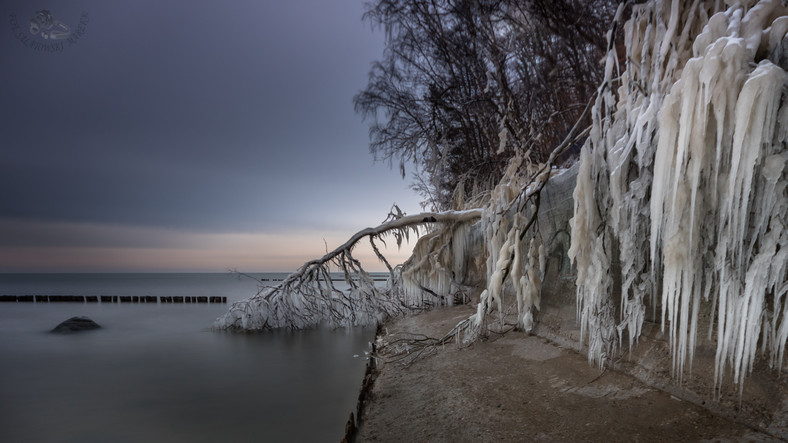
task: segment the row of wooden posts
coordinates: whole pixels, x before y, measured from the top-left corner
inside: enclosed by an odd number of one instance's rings
[[[227,303],[227,296],[127,296],[107,295],[93,296],[71,295],[0,295],[0,302],[28,302],[37,303],[60,302],[89,303],[158,303],[166,304],[171,303]]]

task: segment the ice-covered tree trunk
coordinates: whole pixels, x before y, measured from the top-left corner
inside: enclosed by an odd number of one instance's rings
[[[759,340],[779,368],[788,336],[788,307],[784,296],[788,290],[788,235],[784,226],[788,212],[787,176],[785,171],[788,118],[786,62],[788,11],[779,1],[731,1],[727,7],[716,1],[653,1],[633,7],[632,17],[625,26],[626,66],[620,75],[614,48],[607,59],[606,79],[595,107],[591,135],[583,150],[575,195],[571,256],[578,268],[578,306],[584,333],[589,336],[589,359],[602,364],[628,333],[630,347],[640,334],[647,302],[655,308],[661,305],[661,322],[669,330],[674,374],[679,377],[691,364],[699,330],[698,317],[702,303],[712,303],[712,321],[708,335],[717,341],[715,381],[721,384],[725,366],[730,367],[739,386],[747,371],[751,370]],[[616,319],[609,267],[617,244],[621,265],[621,315]]]
[[[280,329],[304,329],[320,326],[339,327],[373,325],[383,319],[402,315],[413,309],[424,308],[424,299],[414,300],[394,284],[386,290],[376,287],[372,279],[364,270],[361,263],[352,256],[352,248],[364,238],[369,238],[378,257],[392,272],[392,281],[400,281],[399,271],[392,268],[378,249],[374,241],[381,236],[392,233],[399,243],[408,236],[409,230],[416,230],[419,226],[436,224],[453,226],[473,222],[480,218],[482,211],[477,209],[404,215],[395,207],[396,213],[392,212],[386,222],[374,228],[368,228],[358,232],[342,245],[320,258],[306,263],[277,286],[263,287],[259,293],[251,298],[234,303],[225,314],[215,321],[214,328],[219,329],[258,331]],[[329,269],[331,265],[343,271],[349,290],[339,289],[334,285]]]

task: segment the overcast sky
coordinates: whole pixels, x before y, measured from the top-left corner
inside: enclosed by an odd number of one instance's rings
[[[352,97],[365,86],[371,62],[383,54],[383,35],[361,20],[363,6],[361,0],[215,1],[138,0],[134,2],[19,0],[3,3],[0,34],[0,272],[75,271],[221,271],[234,267],[245,271],[288,270],[338,244],[359,229],[380,223],[394,201],[409,213],[418,212],[417,198],[395,170],[374,160],[368,149],[367,125],[353,112]],[[42,8],[70,28],[71,40],[43,39],[40,32],[63,31],[57,23],[32,35],[29,23]],[[380,269],[373,259],[369,267]]]

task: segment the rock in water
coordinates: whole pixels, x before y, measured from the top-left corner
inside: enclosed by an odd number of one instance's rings
[[[65,334],[77,332],[98,329],[102,327],[91,319],[83,316],[81,317],[73,317],[57,325],[54,329],[49,332],[54,333],[58,333]]]

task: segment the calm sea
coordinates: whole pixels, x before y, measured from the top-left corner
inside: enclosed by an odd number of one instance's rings
[[[0,442],[214,442],[339,441],[350,411],[354,411],[373,330],[369,329],[263,334],[238,334],[210,331],[214,319],[225,312],[231,302],[256,294],[258,282],[225,274],[0,274],[0,295],[227,296],[227,304],[0,303]],[[71,316],[88,316],[104,328],[73,335],[48,334],[53,327]],[[255,274],[259,278],[277,279],[286,274]]]

